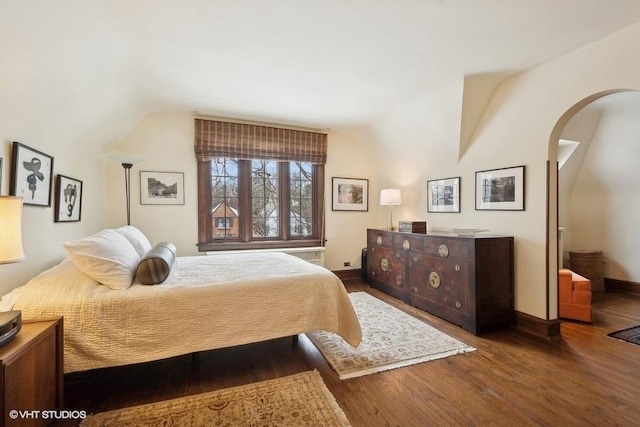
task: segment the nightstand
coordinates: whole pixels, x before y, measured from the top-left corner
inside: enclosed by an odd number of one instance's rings
[[[3,425],[10,426],[41,426],[49,424],[52,420],[44,418],[38,415],[39,411],[62,409],[64,396],[63,357],[63,318],[53,318],[36,321],[23,322],[21,331],[12,339],[0,348],[0,383],[3,387],[0,391],[0,407]],[[22,411],[27,416],[10,417],[10,410]]]

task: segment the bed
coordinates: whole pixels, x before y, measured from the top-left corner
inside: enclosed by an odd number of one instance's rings
[[[321,330],[337,333],[353,346],[357,346],[361,339],[360,325],[343,284],[336,275],[324,268],[287,254],[270,253],[230,254],[210,256],[176,257],[166,278],[160,284],[144,285],[134,276],[129,287],[122,290],[106,286],[81,270],[73,258],[66,258],[59,264],[35,277],[22,287],[13,308],[21,310],[24,320],[56,316],[64,316],[65,373],[145,362],[202,351],[246,344]]]

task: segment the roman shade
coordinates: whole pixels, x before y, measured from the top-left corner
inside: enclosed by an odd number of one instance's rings
[[[195,154],[197,162],[202,162],[217,158],[254,159],[309,162],[315,164],[325,164],[327,155],[327,135],[322,133],[258,125],[210,120],[195,119]]]

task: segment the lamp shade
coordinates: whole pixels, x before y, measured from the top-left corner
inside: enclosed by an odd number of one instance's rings
[[[23,199],[20,197],[4,196],[0,196],[0,264],[12,263],[26,260],[23,248],[22,239],[22,213]]]
[[[382,189],[380,195],[380,205],[390,206],[397,205],[401,205],[402,200],[401,199],[401,189],[394,189],[390,188],[388,189]]]

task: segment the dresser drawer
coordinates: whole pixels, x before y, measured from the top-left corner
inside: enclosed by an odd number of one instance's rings
[[[424,238],[418,235],[414,235],[406,233],[401,233],[393,235],[393,247],[397,250],[401,250],[407,252],[411,251],[412,252],[422,252],[424,243],[425,242]]]
[[[470,258],[470,248],[468,242],[464,240],[451,239],[435,237],[424,241],[423,244],[422,249],[417,251],[423,254],[435,257],[439,257],[445,259],[453,259],[464,260]]]
[[[389,284],[398,288],[403,288],[405,275],[404,258],[404,253],[396,251],[392,248],[380,247],[373,247],[368,255],[367,265],[368,273],[370,277]]]
[[[467,263],[453,261],[417,254],[412,254],[407,257],[408,267],[406,286],[411,295],[412,300],[417,299],[431,302],[453,310],[455,312],[468,313],[472,310],[469,301],[469,267]]]
[[[373,246],[385,246],[389,247],[393,245],[393,234],[385,231],[379,230],[368,230],[367,237],[368,242],[368,246],[372,245]]]

